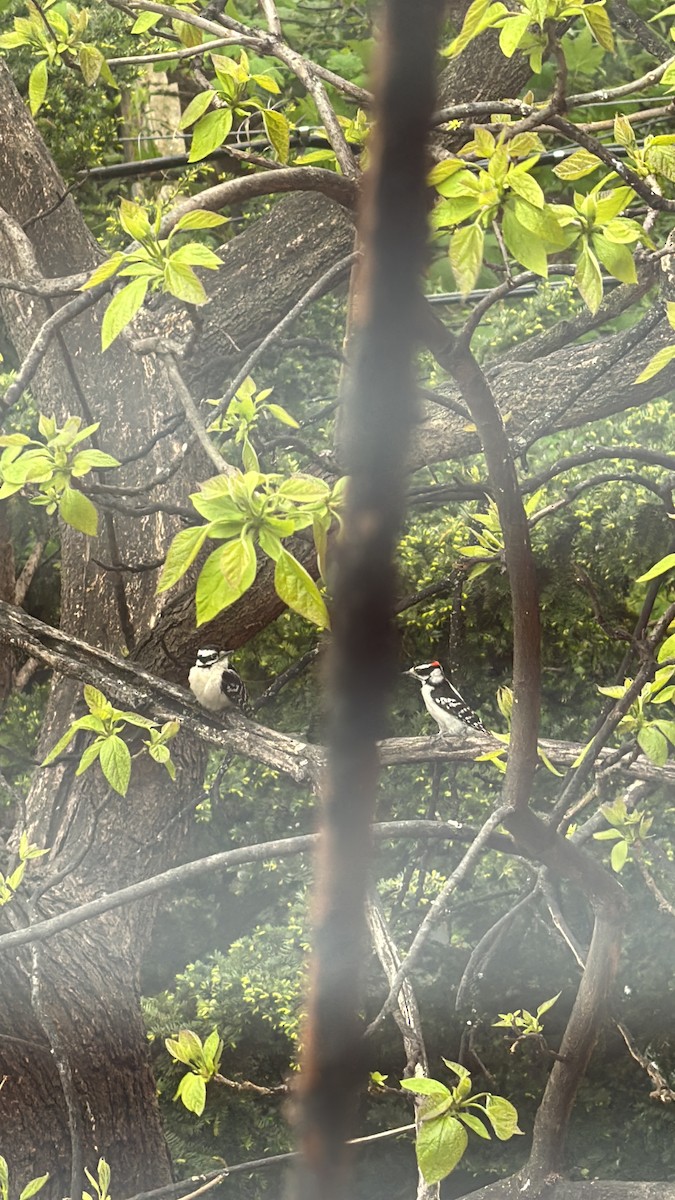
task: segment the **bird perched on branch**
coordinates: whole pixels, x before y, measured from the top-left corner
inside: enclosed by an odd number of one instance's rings
[[[437,723],[441,735],[457,736],[463,734],[467,727],[482,733],[488,733],[479,718],[466,703],[458,691],[446,677],[438,661],[416,665],[404,673],[420,682],[423,701],[429,713]]]
[[[206,647],[198,650],[196,662],[189,672],[189,685],[194,695],[202,706],[212,712],[221,712],[234,708],[245,711],[248,703],[248,697],[245,685],[237,672],[229,666],[229,651],[220,651],[212,647]]]

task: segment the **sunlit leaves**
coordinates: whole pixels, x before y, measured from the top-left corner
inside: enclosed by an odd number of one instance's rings
[[[148,735],[135,750],[135,754],[147,752],[155,761],[164,765],[171,778],[176,778],[167,743],[179,732],[178,722],[169,721],[160,726],[156,722],[132,712],[116,709],[101,691],[90,685],[84,685],[83,696],[89,711],[86,716],[75,719],[40,764],[45,767],[56,760],[68,747],[80,731],[95,734],[94,740],[83,748],[75,775],[81,775],[97,761],[109,786],[122,795],[126,795],[131,777],[132,755],[129,747],[121,735],[127,725],[140,728]]]
[[[5,875],[0,871],[0,907],[10,902],[14,897],[25,875],[26,862],[43,856],[49,850],[40,848],[36,845],[29,842],[28,834],[24,831],[20,836],[17,852],[18,863],[9,874]]]
[[[604,5],[604,0],[588,3],[565,0],[522,0],[514,9],[509,9],[499,0],[473,0],[466,13],[460,32],[443,52],[448,56],[456,57],[480,34],[492,26],[500,30],[499,42],[502,53],[509,59],[518,49],[528,55],[531,70],[537,74],[542,68],[543,54],[547,46],[547,23],[559,22],[577,17],[582,17],[593,37],[602,48],[611,52],[614,47],[611,27]]]
[[[119,334],[130,322],[143,304],[150,281],[146,278],[138,278],[128,284],[115,294],[104,313],[101,330],[101,344],[104,351],[116,339]]]
[[[182,1029],[176,1038],[165,1038],[165,1046],[174,1060],[191,1068],[181,1079],[173,1098],[182,1102],[185,1108],[200,1116],[205,1108],[207,1082],[217,1075],[223,1048],[223,1043],[215,1029],[203,1043],[196,1033],[188,1029]]]
[[[81,418],[68,418],[60,429],[53,418],[40,415],[39,430],[44,442],[19,434],[0,436],[0,448],[4,448],[0,457],[0,501],[22,490],[28,493],[30,504],[44,507],[50,516],[57,511],[65,522],[86,535],[97,536],[97,512],[90,499],[72,485],[72,480],[86,475],[92,470],[119,466],[118,460],[99,449],[79,450],[78,446],[98,429],[98,423],[81,429]]]
[[[464,294],[470,292],[476,283],[482,264],[484,248],[484,231],[478,223],[460,227],[452,236],[450,242],[450,261],[459,290]]]
[[[39,6],[29,0],[26,6],[28,17],[14,17],[14,30],[0,34],[0,49],[10,50],[25,47],[39,58],[29,73],[28,96],[31,113],[35,116],[42,106],[47,94],[50,70],[78,62],[86,85],[92,86],[101,76],[108,84],[115,85],[102,52],[96,46],[83,40],[90,14],[87,8],[79,9],[70,4],[53,7],[49,5]]]
[[[504,1098],[487,1093],[471,1094],[471,1077],[467,1069],[460,1064],[444,1059],[444,1063],[458,1078],[458,1083],[450,1089],[438,1080],[417,1076],[399,1081],[402,1088],[422,1098],[419,1113],[416,1153],[420,1171],[427,1184],[437,1183],[453,1171],[463,1156],[468,1144],[467,1128],[486,1141],[491,1139],[484,1121],[488,1121],[499,1140],[507,1140],[521,1132],[517,1124],[517,1112],[513,1105]]]
[[[283,540],[310,525],[320,540],[339,515],[343,489],[338,485],[331,489],[324,481],[311,476],[297,475],[284,480],[279,476],[262,474],[255,469],[210,479],[191,498],[195,508],[207,521],[206,525],[179,532],[172,543],[159,584],[159,590],[166,590],[183,576],[197,555],[205,538],[224,541],[207,558],[199,574],[196,591],[197,625],[204,624],[242,596],[252,584],[257,572],[256,547],[275,562],[275,588],[285,604],[321,629],[328,627],[329,621],[326,604],[317,585],[304,567],[283,544]],[[242,398],[245,413],[251,414],[255,390],[254,386]]]
[[[173,240],[176,235],[185,231],[214,228],[224,223],[226,218],[205,210],[193,210],[178,220],[167,238],[159,238],[161,212],[157,211],[152,221],[143,206],[123,198],[120,205],[119,221],[126,234],[138,243],[138,247],[125,252],[117,252],[90,275],[82,290],[90,289],[114,277],[131,277],[132,281],[116,292],[104,313],[101,330],[102,349],[107,349],[139,311],[149,291],[164,291],[187,303],[202,305],[209,299],[193,267],[215,270],[221,265],[220,259],[209,247],[193,240],[175,249]]]

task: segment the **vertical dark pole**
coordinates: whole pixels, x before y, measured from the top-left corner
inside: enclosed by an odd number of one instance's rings
[[[387,696],[395,667],[393,613],[395,593],[394,552],[404,506],[407,443],[414,413],[414,330],[426,236],[425,145],[434,98],[435,53],[443,0],[388,0],[383,12],[376,86],[376,126],[362,209],[361,240],[364,247],[344,401],[345,465],[350,476],[345,523],[335,566],[330,691],[332,723],[315,898],[314,956],[298,1096],[300,1142],[304,1157],[297,1194],[304,1200],[337,1200],[348,1195],[346,1139],[351,1135],[356,1096],[364,1080],[361,1024],[359,1018],[361,964],[366,950],[365,898],[378,760],[376,742],[383,732]]]

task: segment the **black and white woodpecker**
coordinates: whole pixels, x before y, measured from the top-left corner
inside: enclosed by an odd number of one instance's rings
[[[221,712],[235,708],[245,711],[248,701],[246,688],[239,674],[229,666],[229,651],[220,651],[212,647],[198,649],[195,665],[189,671],[189,685],[194,695],[202,706],[212,712]]]
[[[484,733],[488,732],[478,717],[466,703],[461,695],[446,677],[439,662],[435,661],[415,666],[404,673],[420,682],[423,701],[427,710],[437,723],[440,735],[461,736],[468,728]]]

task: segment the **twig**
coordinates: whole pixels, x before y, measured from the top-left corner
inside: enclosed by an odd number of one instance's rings
[[[379,1012],[366,1030],[366,1037],[373,1034],[396,1003],[399,991],[404,981],[416,965],[432,930],[444,914],[451,896],[483,851],[489,837],[501,822],[508,811],[505,806],[501,806],[487,818],[473,843],[431,904],[417,931],[404,961],[391,983],[389,992]]]
[[[352,252],[330,267],[300,298],[295,304],[267,334],[247,359],[214,410],[213,414],[214,418],[225,410],[241,385],[251,372],[258,361],[305,309],[308,305],[321,296],[343,277],[359,258],[358,252]]]
[[[184,410],[189,423],[196,437],[207,456],[219,474],[230,475],[234,473],[234,467],[225,460],[210,438],[205,428],[196,405],[187,386],[184,381],[173,353],[165,354],[164,359],[167,375]]]

